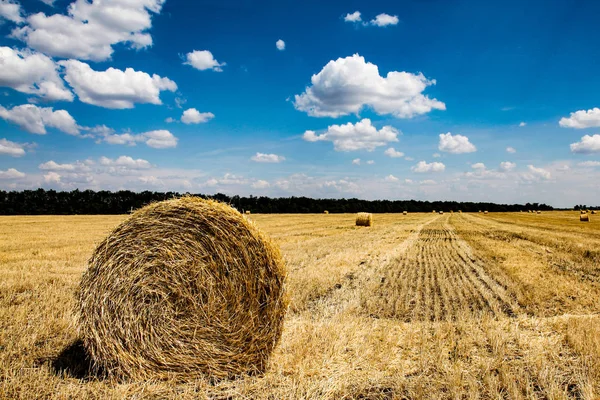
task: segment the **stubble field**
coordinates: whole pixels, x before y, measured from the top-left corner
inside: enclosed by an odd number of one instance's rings
[[[576,212],[549,212],[538,215],[526,213],[456,214],[374,214],[374,227],[354,227],[354,214],[307,215],[253,215],[249,216],[280,245],[289,270],[288,288],[291,300],[282,338],[265,375],[218,382],[116,382],[87,374],[87,361],[80,345],[73,315],[75,291],[94,247],[125,216],[64,216],[0,217],[0,398],[261,398],[270,399],[297,398],[358,399],[447,398],[526,399],[599,398],[600,388],[600,219],[582,224]]]

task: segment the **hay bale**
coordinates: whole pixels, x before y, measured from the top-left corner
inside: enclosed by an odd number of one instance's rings
[[[356,226],[365,226],[369,227],[373,225],[373,218],[371,213],[361,212],[359,212],[356,217]]]
[[[437,212],[434,210],[431,212],[435,214]]]
[[[287,303],[285,287],[286,270],[277,246],[246,218],[226,204],[194,197],[185,197],[151,204],[135,212],[104,239],[94,251],[80,285],[78,296],[78,309],[80,329],[84,344],[96,367],[114,377],[138,379],[194,379],[199,377],[224,378],[246,373],[265,371],[270,354],[280,340]]]
[[[528,210],[528,213],[532,213],[532,210]]]
[[[482,213],[482,210],[477,211],[480,213]]]
[[[443,211],[439,211],[439,214],[442,215],[445,213]]]
[[[580,221],[583,222],[589,222],[590,220],[589,215],[587,214],[580,214]]]
[[[251,211],[250,210],[246,210],[245,213],[247,215],[251,214]]]
[[[462,214],[462,210],[457,211],[461,214]]]
[[[596,214],[596,212],[597,211],[593,210],[592,209],[591,214]]]
[[[541,211],[539,210],[536,211],[537,214],[541,214]]]
[[[329,212],[330,211],[326,210],[325,209],[324,214],[329,214]]]
[[[488,214],[488,213],[487,209],[485,212],[484,210],[484,214]]]
[[[587,214],[587,211],[586,210],[582,210],[581,209],[580,214]]]
[[[407,211],[403,211],[403,215],[407,215],[409,213]]]

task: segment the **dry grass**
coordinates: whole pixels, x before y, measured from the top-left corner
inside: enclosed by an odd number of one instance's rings
[[[184,383],[173,381],[116,382],[90,373],[74,322],[75,292],[88,259],[96,244],[125,217],[115,216],[29,217],[0,217],[0,398],[190,398],[334,399],[345,398],[380,399],[425,398],[448,399],[530,399],[597,398],[600,393],[600,345],[599,290],[596,255],[600,238],[600,223],[580,224],[576,212],[547,212],[535,218],[526,213],[450,214],[412,213],[408,215],[377,214],[377,224],[369,230],[354,226],[354,215],[253,215],[252,219],[278,243],[289,269],[290,307],[279,346],[275,349],[266,374],[216,382],[201,378]]]

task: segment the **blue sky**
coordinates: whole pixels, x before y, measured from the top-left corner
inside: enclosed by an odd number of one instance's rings
[[[593,1],[489,1],[303,1],[253,2],[249,1],[97,0],[0,0],[0,188],[17,190],[33,188],[167,190],[248,195],[334,197],[520,202],[537,201],[559,206],[596,203],[600,193],[600,77],[600,53],[596,48],[600,4]]]

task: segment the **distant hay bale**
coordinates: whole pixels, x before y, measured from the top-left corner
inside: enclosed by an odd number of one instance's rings
[[[588,214],[580,214],[580,221],[583,222],[589,222],[590,220],[590,218]]]
[[[587,210],[582,210],[581,209],[580,214],[587,214]]]
[[[484,210],[484,214],[488,214],[488,213],[487,209],[485,212]]]
[[[194,197],[186,197],[151,204],[135,212],[108,235],[96,248],[81,281],[77,299],[80,330],[84,345],[96,368],[114,377],[137,379],[195,379],[200,377],[223,378],[264,371],[272,351],[280,340],[287,303],[285,286],[286,270],[278,247],[250,221],[226,204]]]
[[[480,213],[482,213],[482,210],[477,211]]]
[[[403,215],[407,215],[409,213],[407,211],[403,211]]]
[[[246,210],[245,213],[246,214],[248,215],[252,213],[251,212],[250,210]]]
[[[591,214],[596,214],[596,212],[597,211],[593,210],[592,209]]]
[[[329,212],[330,211],[326,210],[325,209],[324,214],[329,214]]]
[[[541,211],[539,210],[536,211],[537,214],[541,214]]]
[[[431,212],[435,214],[437,212],[435,210],[431,210],[433,211]]]
[[[439,211],[439,214],[442,215],[444,214],[444,211]]]
[[[363,212],[359,212],[356,217],[356,226],[365,226],[369,227],[373,225],[373,217],[371,213]]]

